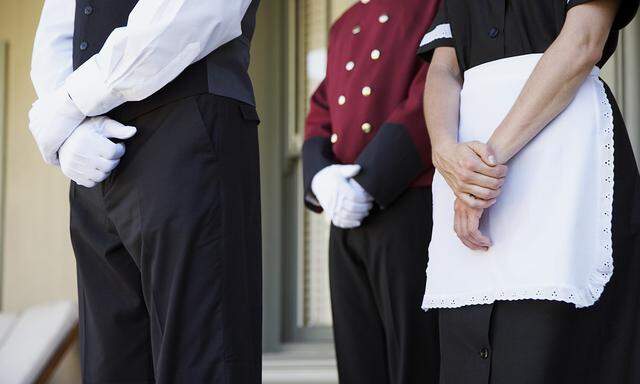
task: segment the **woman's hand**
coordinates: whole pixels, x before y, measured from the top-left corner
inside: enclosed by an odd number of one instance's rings
[[[473,250],[487,251],[491,245],[490,239],[481,233],[479,229],[480,219],[485,209],[478,209],[470,207],[459,199],[455,200],[454,207],[455,216],[454,221],[454,229],[457,235],[464,245]]]
[[[448,47],[440,47],[435,50],[429,70],[425,87],[424,110],[432,148],[433,157],[433,163],[444,178],[457,197],[473,208],[486,208],[492,205],[498,195],[507,171],[506,166],[496,164],[495,155],[487,145],[479,142],[457,143],[458,136],[460,101],[460,94],[462,87],[462,79],[455,49]]]
[[[435,166],[451,188],[458,199],[470,208],[477,209],[485,209],[494,204],[500,192],[508,169],[505,165],[497,165],[495,156],[488,145],[480,142],[475,141],[464,143],[452,143],[433,149],[433,162]]]

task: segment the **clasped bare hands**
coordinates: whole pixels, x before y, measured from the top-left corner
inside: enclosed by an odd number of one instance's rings
[[[464,245],[473,250],[487,250],[491,245],[490,239],[480,232],[479,226],[481,217],[484,211],[495,203],[501,192],[508,169],[505,165],[497,164],[495,155],[489,146],[484,143],[475,141],[462,143],[452,143],[434,149],[433,160],[435,166],[453,191],[456,197],[454,208],[455,213],[454,224],[454,230]]]

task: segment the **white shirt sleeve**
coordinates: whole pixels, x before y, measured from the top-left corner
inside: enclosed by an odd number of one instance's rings
[[[65,84],[70,96],[81,111],[88,116],[102,115],[125,102],[142,100],[150,96],[174,79],[189,65],[203,58],[211,52],[242,34],[241,22],[252,0],[140,0],[130,14],[127,26],[115,29],[108,38],[101,50],[69,76]]]
[[[73,71],[73,40],[75,5],[75,0],[46,0],[43,9],[39,25],[36,32],[32,57],[31,78],[38,97],[53,92],[63,84],[65,80]]]

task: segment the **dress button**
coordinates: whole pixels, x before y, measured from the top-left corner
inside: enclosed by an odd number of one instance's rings
[[[372,125],[369,123],[366,123],[362,124],[361,128],[364,133],[370,133],[372,129]]]
[[[383,15],[379,16],[379,22],[383,24],[388,22],[390,18],[388,14],[381,14]]]
[[[480,351],[480,357],[485,360],[489,358],[489,352],[488,348],[482,348]]]
[[[354,26],[352,30],[352,34],[355,35],[359,34],[361,31],[361,27],[359,25],[355,25],[357,26]]]
[[[345,67],[347,71],[352,71],[355,67],[355,62],[351,61],[349,61],[346,65]]]
[[[488,33],[489,37],[493,39],[497,37],[499,34],[499,29],[496,27],[492,27],[489,31]]]
[[[362,4],[368,4],[370,1],[371,0],[360,0]]]
[[[338,137],[337,133],[333,133],[330,138],[331,143],[333,144],[337,143],[338,139]]]
[[[380,50],[376,49],[374,49],[371,53],[371,59],[376,60],[378,60],[381,56],[381,54]]]
[[[339,96],[338,100],[338,104],[340,105],[344,105],[346,102],[346,97],[344,95],[340,95],[342,96]]]
[[[82,41],[79,46],[80,50],[84,51],[85,50],[88,48],[88,43],[86,41]]]
[[[366,97],[371,95],[372,91],[372,89],[368,86],[364,86],[362,90],[362,95]]]
[[[84,14],[87,15],[91,15],[93,12],[93,7],[91,5],[87,5],[84,9]]]

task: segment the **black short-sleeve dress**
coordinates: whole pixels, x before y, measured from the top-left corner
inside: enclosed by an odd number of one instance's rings
[[[615,269],[601,296],[593,305],[579,309],[568,303],[551,300],[497,300],[491,303],[440,309],[441,384],[572,384],[625,384],[640,383],[640,179],[624,121],[611,92],[605,84],[606,94],[613,112],[614,180],[611,226],[612,256]],[[437,47],[454,47],[462,73],[477,66],[506,58],[544,52],[559,34],[569,9],[591,0],[444,0],[433,24],[426,33],[417,52],[428,62]],[[635,16],[640,0],[620,0],[620,7],[598,67],[602,67],[615,51],[619,33]]]

